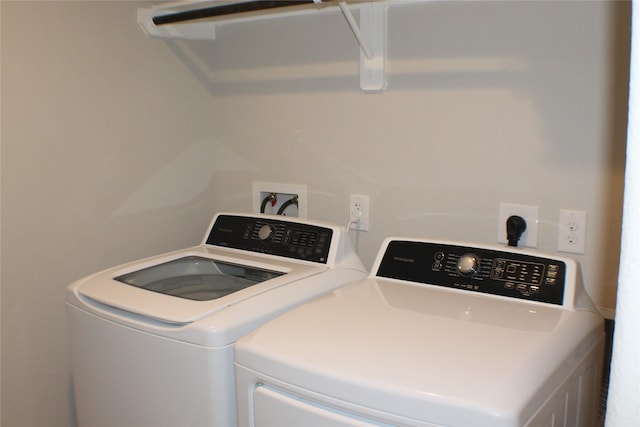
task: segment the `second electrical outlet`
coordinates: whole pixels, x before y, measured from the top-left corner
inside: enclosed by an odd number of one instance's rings
[[[352,229],[362,231],[369,231],[369,195],[351,194],[350,197],[350,207],[349,211],[350,219],[354,221],[349,228]],[[356,222],[355,218],[359,218]]]

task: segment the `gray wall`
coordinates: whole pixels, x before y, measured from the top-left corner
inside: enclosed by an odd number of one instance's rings
[[[212,213],[212,197],[195,197],[178,190],[181,180],[190,179],[191,169],[174,163],[197,141],[211,137],[212,97],[164,44],[146,38],[137,27],[135,5],[123,2],[2,2],[2,412],[2,425],[9,427],[64,426],[73,425],[70,400],[70,369],[64,300],[64,286],[77,278],[125,261],[198,243]]]
[[[332,13],[219,27],[215,42],[167,41],[147,38],[136,25],[136,7],[150,3],[114,2],[1,2],[2,82],[2,230],[2,426],[73,426],[64,300],[64,287],[76,278],[125,261],[198,243],[214,211],[252,209],[251,186],[255,180],[308,185],[308,217],[347,224],[349,193],[371,195],[371,231],[356,236],[361,257],[369,267],[383,238],[394,234],[495,243],[498,203],[509,202],[540,206],[539,249],[555,253],[560,207],[588,211],[587,248],[581,260],[589,293],[610,317],[615,306],[624,168],[630,4],[625,2],[427,2],[395,7],[389,11],[388,89],[382,94],[364,94],[358,89],[358,47],[341,15]]]

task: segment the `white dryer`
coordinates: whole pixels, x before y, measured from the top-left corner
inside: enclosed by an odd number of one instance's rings
[[[233,346],[236,341],[260,325],[295,306],[345,284],[366,276],[366,271],[352,248],[345,228],[317,222],[263,215],[218,214],[213,219],[201,245],[116,267],[79,280],[68,287],[66,297],[71,344],[73,383],[79,427],[144,427],[235,426],[236,420],[233,362]]]
[[[579,268],[574,260],[515,249],[412,239],[389,239],[384,242],[369,277],[339,289],[284,314],[237,342],[235,357],[240,427],[346,426],[590,426],[596,422],[604,343],[604,322],[581,285]]]

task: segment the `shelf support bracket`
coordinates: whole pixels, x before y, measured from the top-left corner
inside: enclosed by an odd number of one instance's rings
[[[377,2],[372,2],[360,6],[360,27],[356,22],[351,12],[343,0],[337,3],[360,46],[360,86],[363,91],[373,93],[381,93],[386,87],[385,59],[386,53],[387,13],[387,5]]]
[[[264,19],[270,15],[267,14],[235,18],[231,17],[213,22],[204,20],[204,18],[222,15],[233,15],[248,8],[252,10],[273,9],[285,6],[312,4],[323,6],[336,1],[360,47],[360,85],[363,92],[382,93],[386,87],[385,61],[386,51],[388,1],[374,0],[366,2],[359,2],[353,7],[359,10],[359,26],[347,4],[347,0],[300,0],[263,2],[259,0],[238,3],[239,11],[234,4],[183,10],[175,8],[180,4],[181,6],[191,4],[195,6],[201,3],[207,3],[202,0],[184,1],[157,5],[150,8],[138,9],[138,21],[145,33],[151,37],[187,39],[196,40],[214,40],[216,24]],[[289,14],[301,14],[312,13],[319,8],[285,12]]]

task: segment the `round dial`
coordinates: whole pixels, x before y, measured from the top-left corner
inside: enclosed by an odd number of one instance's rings
[[[265,225],[261,227],[259,231],[258,236],[260,240],[265,240],[267,239],[272,235],[273,231],[272,227],[269,225]]]
[[[457,264],[457,269],[460,274],[464,276],[471,276],[477,273],[479,269],[480,265],[480,259],[474,254],[466,254],[461,256]]]

